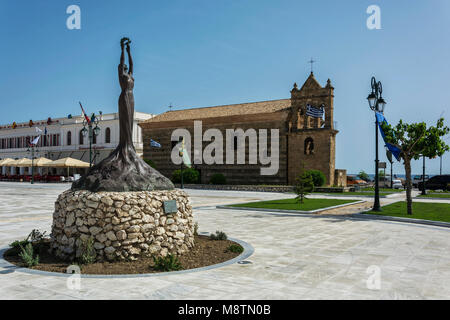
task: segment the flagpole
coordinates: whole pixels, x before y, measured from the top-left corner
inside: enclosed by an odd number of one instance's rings
[[[34,184],[34,153],[35,149],[34,151],[34,146],[32,146],[32,150],[31,155],[32,153],[32,160],[31,158],[32,162],[31,175],[32,176],[31,179],[31,184]]]

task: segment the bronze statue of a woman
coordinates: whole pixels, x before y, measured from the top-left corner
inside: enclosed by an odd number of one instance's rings
[[[120,138],[118,147],[105,159],[95,166],[91,168],[87,174],[73,183],[72,190],[88,190],[96,192],[101,191],[117,191],[115,192],[135,191],[170,190],[174,188],[172,182],[150,166],[137,155],[132,140],[132,136],[134,113],[134,99],[133,90],[134,86],[133,69],[133,61],[131,55],[129,38],[122,38],[120,43],[121,47],[121,52],[120,63],[118,67],[119,82],[122,90],[119,99],[119,110]],[[129,63],[129,70],[125,62],[125,45]]]

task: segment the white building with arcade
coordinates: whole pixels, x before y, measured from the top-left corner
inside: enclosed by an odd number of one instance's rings
[[[0,160],[9,158],[14,159],[28,158],[31,159],[31,148],[29,148],[30,142],[34,140],[37,136],[41,136],[35,148],[35,158],[43,157],[53,160],[69,157],[84,161],[89,163],[90,155],[89,140],[88,135],[84,136],[82,131],[84,127],[83,123],[84,117],[80,115],[74,116],[67,117],[35,121],[31,120],[28,122],[0,125]],[[98,115],[99,120],[98,127],[100,128],[98,135],[94,137],[92,147],[92,159],[93,164],[98,163],[109,155],[117,146],[119,142],[119,113],[111,113]],[[133,143],[138,154],[142,157],[143,151],[143,141],[141,129],[138,123],[152,118],[152,114],[139,112],[135,112],[133,128]],[[0,174],[10,174],[29,174],[30,168],[2,166]],[[56,169],[51,170],[56,174]],[[38,171],[42,171],[41,167]]]

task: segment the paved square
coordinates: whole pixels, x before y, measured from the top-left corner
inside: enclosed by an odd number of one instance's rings
[[[241,202],[293,197],[271,193],[188,190],[194,209],[194,216],[202,232],[224,231],[230,236],[250,243],[256,251],[249,259],[253,264],[235,264],[217,269],[178,275],[117,279],[81,279],[81,290],[69,290],[65,278],[30,274],[8,268],[0,267],[0,298],[5,299],[450,299],[450,229],[437,227],[384,221],[359,220],[342,217],[334,218],[284,215],[259,212],[219,209],[214,206]],[[33,229],[50,231],[54,202],[60,193],[71,186],[64,184],[34,184],[0,182],[0,248],[6,248],[12,240],[22,239]],[[378,272],[380,288],[376,289]]]

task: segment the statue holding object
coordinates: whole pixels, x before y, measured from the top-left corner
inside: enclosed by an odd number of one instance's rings
[[[83,176],[72,184],[72,190],[88,190],[94,192],[105,191],[118,192],[139,191],[170,190],[174,189],[173,183],[155,169],[151,167],[137,155],[133,144],[132,137],[134,114],[134,99],[133,90],[134,86],[133,69],[133,63],[130,46],[131,42],[129,38],[122,38],[120,42],[121,48],[121,52],[120,63],[118,67],[119,83],[122,90],[119,99],[119,113],[120,135],[119,145],[109,156],[89,170],[87,174]],[[128,56],[129,70],[125,62],[125,47]]]

